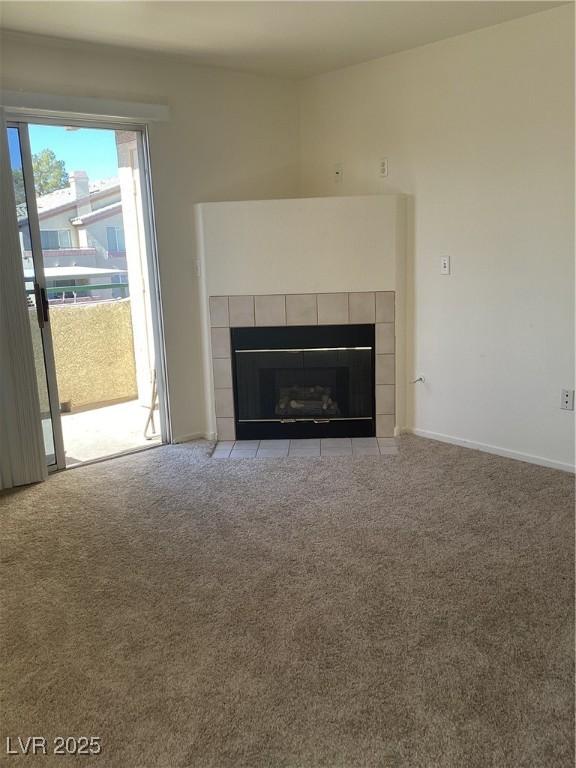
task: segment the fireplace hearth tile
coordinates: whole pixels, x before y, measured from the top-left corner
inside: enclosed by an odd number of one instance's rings
[[[284,448],[280,450],[267,449],[262,447],[258,449],[256,454],[256,458],[280,458],[287,457],[289,452],[288,447]]]
[[[343,447],[351,448],[352,442],[352,438],[321,438],[321,448]]]
[[[352,438],[352,451],[353,455],[380,455],[380,451],[377,439],[375,438]]]
[[[291,445],[289,451],[288,457],[301,457],[303,458],[308,457],[313,458],[320,457],[320,444],[315,445],[315,444],[304,446],[294,446],[293,443],[297,441],[291,441]],[[303,440],[302,442],[306,442],[315,443],[316,441],[312,440],[308,441]]]
[[[357,445],[374,445],[378,446],[378,438],[374,437],[360,437],[356,438],[352,438],[351,443],[352,441],[352,446]]]
[[[349,438],[326,438],[321,440],[321,456],[331,456],[352,455],[352,440]]]
[[[257,450],[260,445],[260,440],[238,440],[234,442],[233,450]]]
[[[254,300],[254,296],[228,296],[229,308],[229,318],[231,327],[251,327],[255,325]]]
[[[230,343],[230,332],[228,328],[211,328],[212,352],[212,358],[230,358],[231,354]]]
[[[331,325],[348,324],[349,320],[348,301],[348,293],[334,293],[332,294],[318,294],[317,298],[318,302],[318,324],[325,325]]]
[[[217,417],[234,417],[234,412],[233,391],[230,387],[229,389],[215,389],[215,409]]]
[[[286,295],[286,321],[287,325],[318,325],[318,319],[317,298],[316,294],[301,294],[297,295]]]
[[[255,326],[286,326],[286,304],[284,295],[264,295],[254,297],[255,305]]]
[[[226,441],[235,441],[235,429],[234,418],[216,418],[217,428],[217,433],[219,440]]]
[[[391,385],[376,385],[376,415],[393,415],[395,412],[395,386]]]
[[[394,323],[395,319],[395,310],[394,305],[395,293],[390,291],[391,292],[376,292],[376,323]]]
[[[375,321],[375,294],[372,292],[365,292],[361,293],[349,293],[349,322],[352,324],[373,324]]]
[[[233,385],[232,379],[231,362],[231,358],[213,358],[214,389],[231,389]]]
[[[394,437],[395,418],[393,415],[376,415],[376,431],[377,437]]]
[[[378,456],[392,456],[399,455],[396,438],[334,438],[318,439],[312,438],[308,439],[247,441],[221,441],[216,444],[212,457],[216,459],[236,458],[249,459],[267,459],[339,457],[352,457],[356,458]],[[278,444],[270,447],[274,443]]]
[[[376,385],[391,385],[395,384],[395,354],[376,354],[376,371],[375,373]]]
[[[378,354],[394,353],[395,346],[394,323],[377,323],[375,327],[376,333],[376,353]]]
[[[209,298],[210,322],[211,327],[229,327],[229,320],[228,297],[217,296]]]
[[[268,439],[261,440],[259,445],[259,449],[264,449],[268,450],[277,451],[288,450],[290,445],[290,439],[280,439],[276,440]]]
[[[331,447],[321,446],[321,457],[330,456],[352,456],[352,447],[343,445],[344,446],[333,446]]]
[[[290,449],[311,448],[316,448],[320,449],[320,438],[300,438],[296,439],[290,439]]]

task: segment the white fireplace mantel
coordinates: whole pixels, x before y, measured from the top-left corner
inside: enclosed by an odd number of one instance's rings
[[[198,259],[202,290],[206,423],[206,437],[216,438],[218,425],[222,436],[224,422],[216,417],[217,403],[221,410],[222,392],[215,382],[214,362],[221,353],[213,348],[213,339],[223,335],[221,331],[215,331],[214,306],[223,306],[215,297],[245,297],[253,302],[273,296],[311,296],[346,294],[374,294],[394,293],[395,375],[395,432],[404,424],[405,357],[405,201],[402,195],[313,198],[197,204],[195,208]],[[217,376],[222,363],[216,363]]]

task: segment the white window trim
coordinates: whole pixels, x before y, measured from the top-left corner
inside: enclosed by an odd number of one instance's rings
[[[95,117],[108,121],[121,122],[165,122],[171,119],[170,108],[165,105],[121,101],[87,97],[60,95],[19,91],[3,91],[1,95],[2,105],[12,114],[19,115],[20,119],[33,113],[37,121],[39,115],[43,118],[63,118],[68,119],[75,117],[80,119]]]

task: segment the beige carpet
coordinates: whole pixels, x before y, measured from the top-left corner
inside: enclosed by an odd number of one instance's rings
[[[566,768],[573,765],[573,478],[568,474],[411,437],[402,438],[399,457],[245,460],[208,460],[205,448],[168,447],[59,474],[42,485],[0,497],[2,529],[2,764],[6,736],[101,736],[104,755],[94,758],[10,757],[7,765],[91,765],[107,768],[489,768]]]

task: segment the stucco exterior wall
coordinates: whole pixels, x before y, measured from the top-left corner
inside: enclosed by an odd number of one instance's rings
[[[67,210],[44,217],[40,218],[40,230],[66,230],[70,232],[72,247],[78,248],[80,245],[78,238],[77,229],[71,225],[70,219],[76,215],[76,209],[69,208]]]
[[[50,315],[60,403],[70,402],[72,411],[111,402],[136,398],[137,392],[130,304],[130,299],[69,305],[50,305]],[[33,337],[38,370],[42,371],[42,351],[38,334],[33,333]],[[41,392],[41,407],[44,412],[48,407]],[[36,323],[35,311],[30,311],[31,322]]]
[[[38,326],[36,308],[29,308],[29,316],[31,327],[32,345],[33,347],[40,405],[42,417],[46,417],[50,412],[47,386],[45,372],[41,332]]]
[[[97,254],[91,253],[88,262],[90,266],[107,266],[108,245],[106,228],[111,226],[123,228],[123,217],[121,212],[109,214],[95,221],[90,221],[83,225],[72,225],[71,221],[81,214],[75,206],[52,212],[42,212],[40,218],[40,230],[67,230],[70,234],[72,248],[83,248],[88,247],[97,249]],[[103,195],[92,201],[93,212],[122,200],[117,188],[108,194]],[[71,258],[63,248],[57,259],[50,257],[54,263],[46,264],[46,266],[66,266],[78,263],[78,254],[74,254]],[[121,269],[126,265],[123,261]]]
[[[88,246],[98,250],[102,259],[105,259],[108,252],[107,227],[116,227],[123,228],[123,218],[122,213],[117,213],[87,224],[85,228],[87,232]],[[108,266],[117,266],[114,264],[108,264]]]

